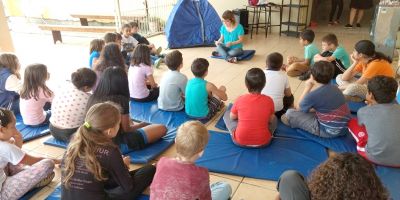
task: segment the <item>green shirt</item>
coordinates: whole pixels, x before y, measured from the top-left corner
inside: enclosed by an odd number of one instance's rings
[[[225,25],[222,25],[220,29],[220,34],[223,35],[224,39],[223,43],[226,44],[230,42],[234,42],[238,40],[239,40],[239,36],[243,36],[244,34],[244,29],[242,25],[240,24],[238,24],[235,29],[230,32],[226,29]],[[230,46],[230,49],[241,48],[243,48],[243,44],[242,43],[238,43],[240,44],[237,44]]]
[[[185,110],[186,114],[192,117],[201,118],[205,117],[207,116],[209,111],[208,104],[208,93],[206,87],[207,81],[201,78],[194,78],[190,80],[189,80],[186,87],[185,94]]]
[[[304,59],[309,60],[310,60],[310,64],[311,66],[314,62],[314,56],[317,54],[319,54],[319,49],[312,43],[304,47]]]
[[[340,60],[346,69],[349,67],[350,67],[350,59],[349,55],[345,49],[342,47],[340,46],[339,45],[333,53],[332,56],[336,59]]]

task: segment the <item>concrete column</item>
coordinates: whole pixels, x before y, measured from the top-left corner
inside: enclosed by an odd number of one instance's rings
[[[14,48],[11,36],[7,22],[7,19],[5,15],[5,9],[4,11],[3,1],[0,0],[0,41],[0,52],[14,52]]]

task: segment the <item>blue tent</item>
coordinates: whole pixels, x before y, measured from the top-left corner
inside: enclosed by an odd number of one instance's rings
[[[219,39],[220,35],[219,30],[222,25],[220,18],[215,10],[207,0],[180,0],[173,9],[166,24],[165,31],[167,38],[169,48],[180,48],[202,46],[214,46],[214,41]]]

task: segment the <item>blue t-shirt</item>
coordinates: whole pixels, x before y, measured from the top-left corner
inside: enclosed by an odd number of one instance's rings
[[[304,48],[304,59],[309,60],[310,60],[310,64],[311,66],[314,62],[314,56],[317,54],[319,54],[319,49],[313,44],[315,43],[313,43],[306,45]]]
[[[350,59],[349,55],[345,49],[342,47],[340,46],[339,45],[333,53],[332,56],[336,59],[340,60],[346,69],[349,67],[350,67]]]
[[[347,130],[347,124],[350,119],[350,111],[347,105],[344,97],[342,92],[337,88],[339,87],[329,84],[320,87],[306,95],[300,103],[300,111],[307,113],[312,108],[316,111],[316,115],[321,129],[327,133],[333,136],[337,136],[345,134]]]
[[[236,28],[230,32],[228,31],[224,25],[222,25],[220,29],[220,33],[224,38],[224,39],[223,43],[226,44],[229,42],[233,42],[239,40],[239,36],[245,35],[244,34],[244,30],[242,25],[240,24],[238,24]],[[243,48],[243,44],[241,43],[240,44],[236,44],[229,47],[232,49],[239,48]]]
[[[100,53],[98,51],[94,51],[90,54],[89,63],[89,67],[92,68],[92,66],[94,58],[99,58],[100,57]]]
[[[186,87],[185,94],[185,111],[189,116],[199,118],[205,117],[207,116],[209,111],[208,104],[208,93],[206,87],[207,81],[201,78],[194,78],[190,80],[189,80]]]

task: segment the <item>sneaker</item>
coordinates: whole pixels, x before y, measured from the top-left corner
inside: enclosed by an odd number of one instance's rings
[[[309,79],[311,74],[310,71],[308,71],[304,73],[299,76],[299,80],[300,80],[304,81]]]
[[[231,63],[237,63],[237,57],[232,57],[227,60],[227,61]]]
[[[361,27],[360,23],[357,23],[356,26],[357,28],[361,28]]]
[[[287,117],[286,114],[283,114],[281,117],[281,122],[287,126],[289,126],[289,122]]]
[[[156,51],[156,55],[159,55],[161,53],[162,49],[162,47],[158,47]]]
[[[332,21],[329,21],[328,24],[330,26],[332,26],[336,24]]]
[[[40,188],[45,186],[51,183],[54,177],[55,177],[55,173],[53,171],[51,174],[42,180],[33,187],[36,188]]]
[[[217,51],[213,51],[212,54],[212,56],[219,56],[219,53]]]
[[[155,61],[153,65],[155,68],[159,68],[159,67],[163,61],[163,58],[159,58],[156,60]]]
[[[335,20],[333,23],[336,25],[340,24],[340,21],[339,20]]]
[[[351,29],[352,27],[353,29],[353,25],[349,24],[348,24],[344,26],[346,27],[345,28]]]

